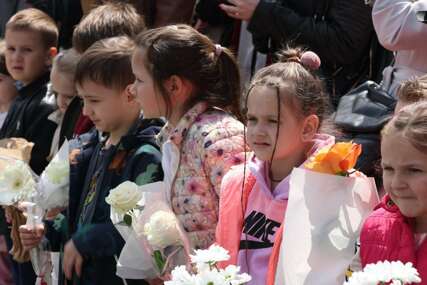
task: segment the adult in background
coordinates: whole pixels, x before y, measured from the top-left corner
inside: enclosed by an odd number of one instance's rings
[[[273,53],[288,44],[305,46],[319,55],[322,62],[321,71],[331,95],[331,101],[336,107],[339,97],[356,85],[364,81],[367,77],[369,66],[369,51],[371,40],[374,35],[371,17],[371,8],[361,0],[280,0],[276,1],[266,0],[230,0],[219,6],[232,18],[248,21],[248,30],[252,33],[257,50],[266,53]]]

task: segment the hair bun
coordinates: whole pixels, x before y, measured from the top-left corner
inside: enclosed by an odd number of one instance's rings
[[[320,68],[321,62],[321,61],[318,55],[315,53],[311,51],[307,51],[303,53],[300,58],[300,61],[303,66],[312,70],[317,70]]]

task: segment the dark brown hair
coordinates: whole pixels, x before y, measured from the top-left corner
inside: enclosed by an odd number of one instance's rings
[[[108,3],[94,8],[76,27],[73,33],[73,47],[80,53],[82,53],[90,47],[94,43],[99,40],[111,37],[120,36],[126,36],[133,38],[145,29],[144,19],[139,15],[133,6],[125,3],[110,2]]]
[[[125,90],[128,85],[134,82],[135,77],[132,72],[131,62],[131,58],[134,46],[133,41],[127,37],[122,36],[101,40],[92,45],[82,56],[77,65],[75,77],[76,84],[81,86],[87,79],[108,88],[120,91]]]
[[[167,106],[167,117],[169,116],[172,108],[168,94],[163,85],[165,81],[174,75],[181,77],[191,82],[196,90],[187,103],[187,110],[196,103],[202,101],[206,102],[211,106],[225,109],[239,118],[240,77],[238,67],[234,57],[230,50],[216,45],[207,37],[203,35],[191,27],[186,25],[172,25],[146,31],[138,36],[136,40],[137,48],[136,52],[143,52],[144,63],[148,71],[152,77],[156,88],[164,99]]]
[[[0,73],[7,75],[10,75],[7,69],[6,64],[5,55],[6,47],[4,39],[0,40]]]
[[[406,103],[414,103],[422,100],[426,100],[427,98],[427,75],[425,75],[418,78],[410,79],[402,83],[398,89],[397,94],[398,99]]]
[[[10,18],[6,25],[6,31],[11,30],[22,30],[35,32],[40,33],[42,42],[46,48],[56,47],[58,43],[58,29],[53,19],[48,15],[40,10],[33,8],[29,8],[20,11],[14,15]]]

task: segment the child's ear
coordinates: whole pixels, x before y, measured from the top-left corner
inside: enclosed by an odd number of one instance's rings
[[[319,119],[317,115],[312,114],[305,118],[303,123],[302,132],[301,137],[302,135],[302,141],[304,142],[308,142],[312,141],[313,138],[317,132],[320,124]]]
[[[172,104],[186,102],[189,96],[192,92],[192,86],[190,82],[177,75],[172,75],[171,77],[164,82],[164,86],[169,95],[171,99]]]
[[[127,101],[131,103],[136,102],[136,93],[134,88],[134,84],[132,83],[128,85],[123,92],[123,95],[126,97]]]
[[[53,58],[57,55],[58,51],[56,47],[50,47],[48,51],[47,50],[46,66],[51,66],[53,61]]]

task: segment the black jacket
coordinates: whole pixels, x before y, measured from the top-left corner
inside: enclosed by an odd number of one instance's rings
[[[361,0],[280,0],[274,3],[261,0],[258,5],[248,25],[248,29],[254,37],[254,44],[259,52],[274,52],[288,44],[304,46],[317,53],[322,61],[321,71],[332,94],[334,83],[337,96],[345,94],[357,80],[368,72],[369,60],[369,50],[371,39],[375,36],[371,16],[371,8]]]
[[[46,73],[38,79],[26,86],[18,90],[19,94],[16,98],[11,107],[0,131],[0,139],[15,137],[23,138],[30,142],[34,142],[34,146],[31,155],[30,165],[32,169],[36,174],[40,174],[48,164],[47,158],[50,152],[51,142],[57,125],[47,118],[56,108],[56,106],[44,100],[47,90],[47,84],[49,81],[49,73]]]

